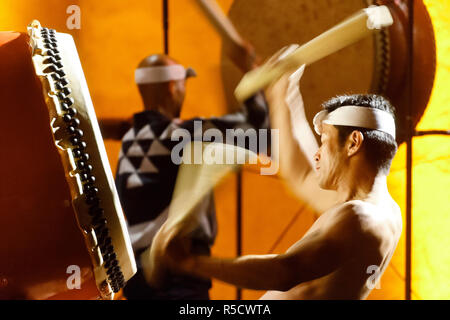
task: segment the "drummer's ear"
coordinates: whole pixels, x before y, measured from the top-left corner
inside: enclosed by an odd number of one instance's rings
[[[346,146],[347,151],[347,155],[350,157],[354,155],[360,151],[364,140],[364,137],[361,131],[357,130],[353,130],[349,136],[348,135]]]

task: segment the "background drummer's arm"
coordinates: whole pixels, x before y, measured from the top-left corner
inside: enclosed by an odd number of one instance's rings
[[[232,23],[215,0],[196,0],[196,2],[222,39],[223,48],[225,53],[230,59],[241,71],[245,73],[257,66],[255,62],[256,58],[255,52],[253,48],[238,32]]]
[[[244,73],[245,73],[257,67],[257,59],[255,51],[252,45],[248,42],[241,38],[239,42],[233,41],[233,37],[223,37],[223,43],[224,51],[233,64],[237,67]],[[228,114],[231,122],[237,115],[237,118],[241,117],[243,112],[247,123],[256,128],[259,128],[267,124],[266,120],[268,115],[268,109],[266,100],[263,91],[258,91],[258,92],[243,102],[240,110],[235,113]],[[221,117],[224,121],[227,116]]]
[[[131,128],[132,124],[132,120],[123,118],[99,118],[99,124],[103,139],[121,140],[127,131]]]
[[[237,67],[244,73],[256,68],[258,65],[258,59],[254,47],[245,39],[241,36],[232,23],[215,0],[196,0],[196,2],[222,39],[223,50],[226,55],[233,63]],[[243,108],[240,112],[244,111],[247,121],[256,128],[259,128],[266,124],[267,112],[267,104],[263,94],[260,90],[256,94],[244,101]]]
[[[280,174],[285,181],[292,192],[299,198],[306,202],[319,213],[323,213],[337,202],[337,194],[333,191],[324,190],[320,188],[313,168],[314,162],[313,158],[318,149],[318,144],[304,114],[303,103],[298,87],[299,77],[289,81],[289,77],[285,75],[266,90],[266,95],[269,105],[269,109],[271,128],[279,130],[278,158]],[[296,89],[299,92],[292,92]],[[276,148],[275,144],[272,148]]]

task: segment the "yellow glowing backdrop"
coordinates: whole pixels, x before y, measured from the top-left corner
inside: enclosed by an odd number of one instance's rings
[[[98,117],[128,117],[141,109],[141,102],[133,80],[134,69],[140,60],[146,55],[163,51],[162,32],[162,8],[160,0],[130,1],[112,0],[105,2],[86,0],[1,0],[0,5],[0,30],[24,31],[27,24],[33,19],[39,19],[43,25],[72,34],[75,38]],[[414,138],[413,199],[413,299],[434,299],[450,298],[449,271],[450,260],[448,231],[450,227],[448,203],[450,184],[449,138],[442,136]],[[220,57],[221,41],[192,0],[180,1],[170,1],[170,54],[184,65],[195,67],[199,77],[188,81],[183,117],[219,115],[226,112],[226,108],[220,74]],[[313,222],[315,217],[302,203],[290,196],[278,179],[271,177],[262,177],[249,171],[243,171],[243,253],[258,253],[281,252],[300,237]],[[437,69],[435,85],[429,105],[418,127],[421,130],[450,128],[448,108],[450,101],[450,1],[425,0],[433,22],[437,44]],[[216,191],[219,234],[212,252],[222,256],[234,256],[236,244],[236,179],[231,175]],[[381,282],[381,289],[373,291],[369,299],[404,299],[404,240],[403,236],[391,263]],[[390,191],[405,213],[405,146],[403,145],[396,156],[389,179]],[[65,23],[68,16],[65,9],[73,3],[81,7],[81,30],[67,30]],[[235,287],[214,281],[211,295],[213,299],[235,299]],[[113,141],[105,141],[112,168],[115,172],[120,143]],[[244,290],[243,299],[258,298],[262,292]],[[219,4],[226,11],[230,8],[232,0],[219,0]],[[278,237],[285,232],[284,238]]]

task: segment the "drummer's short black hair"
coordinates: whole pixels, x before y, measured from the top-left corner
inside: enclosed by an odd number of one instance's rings
[[[352,131],[357,130],[363,134],[364,138],[363,144],[367,157],[374,166],[375,169],[387,174],[389,171],[392,160],[396,153],[398,146],[396,140],[389,134],[381,131],[357,127],[335,125],[338,131],[340,145],[344,146],[346,140]],[[378,109],[388,112],[395,118],[395,109],[387,99],[380,95],[372,94],[355,94],[351,95],[343,95],[337,96],[323,103],[322,106],[326,111],[331,112],[343,106],[352,105]]]

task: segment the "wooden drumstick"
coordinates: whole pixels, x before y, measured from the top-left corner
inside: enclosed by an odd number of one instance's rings
[[[164,233],[159,232],[153,240],[152,246],[143,252],[141,256],[141,262],[146,280],[153,286],[158,287],[163,283],[164,279],[165,271],[163,258],[159,249],[167,241],[166,237],[175,234],[178,236],[186,236],[198,226],[201,219],[200,211],[194,209],[208,193],[229,173],[239,167],[239,163],[244,162],[227,161],[227,159],[247,159],[248,163],[256,163],[258,156],[249,150],[231,145],[216,143],[203,143],[200,145],[202,157],[202,163],[194,164],[196,146],[194,141],[189,147],[184,149],[183,160],[178,173],[175,187],[170,205],[168,217],[162,228]],[[213,158],[217,160],[218,163],[212,161]]]
[[[295,69],[304,64],[310,64],[333,53],[370,35],[378,29],[392,25],[393,19],[387,6],[372,6],[358,12],[322,34],[303,45],[283,59],[274,64],[266,64],[245,74],[238,85],[235,90],[235,95],[238,101],[243,101],[248,98],[259,90],[264,88],[287,72]]]
[[[227,16],[223,12],[217,2],[213,0],[195,0],[202,9],[210,21],[221,36],[225,40],[230,42],[235,45],[240,46],[244,46],[245,42],[239,34]]]
[[[253,48],[247,41],[243,39],[237,31],[232,23],[222,10],[215,0],[196,0],[197,4],[201,7],[207,17],[221,37],[224,45],[223,47],[225,53],[235,65],[245,73],[246,72],[253,69],[257,66],[257,58]]]

